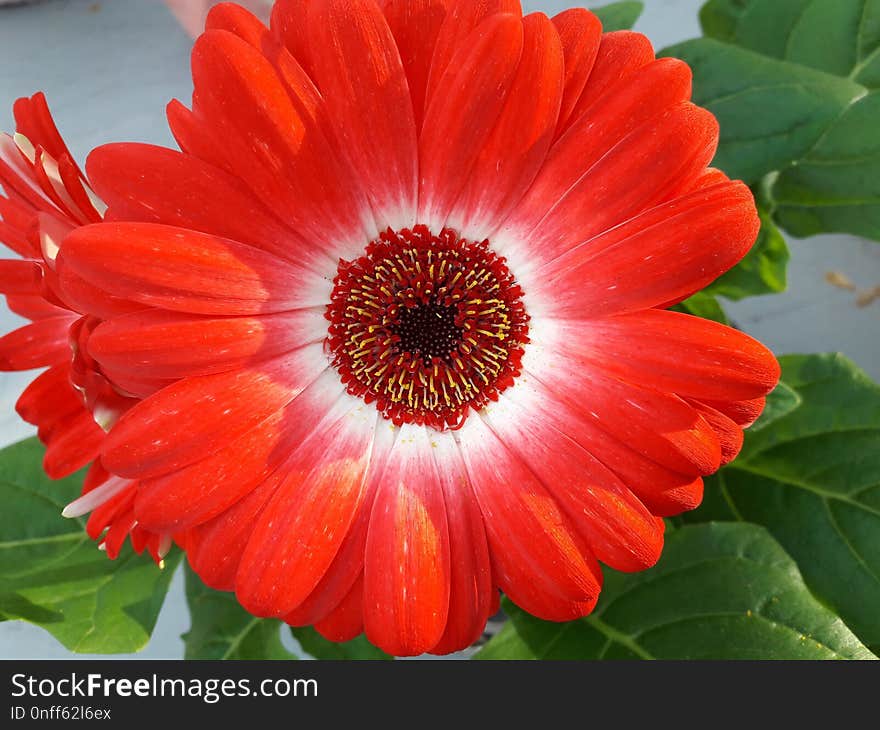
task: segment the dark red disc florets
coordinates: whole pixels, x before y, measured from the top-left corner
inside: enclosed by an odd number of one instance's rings
[[[490,250],[488,242],[470,242],[448,228],[435,236],[424,225],[396,232],[389,229],[367,246],[365,255],[353,261],[340,261],[326,316],[330,324],[327,346],[348,392],[376,405],[381,414],[398,425],[411,422],[443,429],[460,427],[471,408],[480,409],[512,383],[520,371],[523,348],[528,341],[528,317],[522,304],[522,292],[504,262]]]

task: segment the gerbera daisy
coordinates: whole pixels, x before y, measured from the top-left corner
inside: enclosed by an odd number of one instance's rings
[[[749,188],[709,168],[719,135],[713,115],[690,103],[690,70],[675,59],[655,59],[648,40],[631,31],[602,34],[599,21],[585,10],[523,16],[518,0],[289,0],[275,4],[270,28],[230,3],[216,7],[193,49],[193,108],[172,101],[168,119],[182,152],[139,144],[106,145],[91,154],[86,171],[108,208],[107,221],[70,232],[57,259],[61,281],[92,286],[145,308],[117,316],[104,312],[85,345],[104,375],[124,391],[144,398],[115,423],[102,447],[102,463],[113,475],[138,481],[133,515],[147,529],[178,535],[196,572],[212,587],[232,591],[251,613],[315,626],[328,638],[343,640],[361,633],[392,655],[454,652],[477,639],[502,590],[519,606],[546,620],[565,621],[590,613],[601,590],[600,562],[626,572],[650,567],[662,552],[664,517],[696,507],[702,497],[702,478],[734,456],[780,372],[770,351],[735,329],[667,310],[739,262],[755,240],[760,224]]]
[[[137,527],[131,508],[136,491],[129,481],[110,475],[97,461],[105,430],[133,401],[107,382],[79,342],[84,342],[98,319],[79,314],[87,310],[83,303],[99,299],[110,312],[119,312],[119,305],[81,282],[76,287],[71,280],[62,293],[54,267],[59,244],[73,228],[102,220],[105,206],[93,193],[59,133],[43,94],[17,100],[13,108],[17,130],[14,136],[0,133],[0,241],[22,258],[0,261],[0,287],[11,311],[33,321],[0,339],[0,370],[10,371],[46,368],[25,390],[15,406],[22,419],[37,426],[38,437],[47,446],[43,466],[49,476],[58,480],[90,464],[81,498],[66,510],[67,516],[78,516],[94,510],[87,524],[87,531],[113,559],[129,535],[137,553],[147,549],[158,563],[170,545],[170,540]]]

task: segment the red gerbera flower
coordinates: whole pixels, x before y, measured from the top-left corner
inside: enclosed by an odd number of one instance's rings
[[[108,383],[81,346],[97,319],[79,314],[87,310],[83,302],[108,301],[103,293],[96,295],[86,283],[69,281],[63,293],[54,266],[60,241],[74,228],[101,220],[105,205],[96,198],[54,124],[43,93],[29,98],[19,99],[14,106],[17,131],[14,137],[0,134],[0,185],[5,194],[0,195],[0,241],[23,258],[0,261],[0,289],[5,295],[10,310],[33,321],[0,339],[0,370],[9,371],[48,368],[27,387],[15,406],[22,419],[37,426],[39,439],[47,446],[43,466],[49,476],[58,480],[91,463],[81,498],[65,510],[66,516],[79,516],[95,509],[87,525],[88,534],[114,559],[128,535],[137,553],[147,549],[158,563],[170,545],[169,539],[137,527],[132,511],[135,489],[129,482],[110,475],[96,461],[106,432],[97,423],[107,427],[133,402]]]
[[[107,222],[77,229],[66,238],[58,261],[62,282],[84,282],[145,309],[103,318],[87,340],[88,351],[111,381],[144,399],[119,419],[102,447],[103,466],[122,478],[138,480],[133,515],[151,531],[179,534],[192,566],[210,586],[233,591],[249,612],[316,627],[339,641],[364,631],[372,642],[395,655],[456,651],[477,639],[502,590],[519,606],[546,620],[570,620],[592,611],[601,587],[600,562],[626,572],[652,566],[663,547],[663,518],[697,506],[705,476],[733,457],[779,375],[770,351],[734,329],[666,310],[737,263],[756,239],[759,222],[749,188],[707,168],[718,140],[715,118],[689,102],[691,73],[682,61],[655,58],[647,39],[630,31],[606,34],[587,10],[523,17],[517,0],[291,0],[275,4],[270,31],[237,5],[218,6],[193,51],[193,110],[173,101],[168,118],[183,152],[129,143],[98,148],[87,161],[90,178],[109,208]]]
[[[18,100],[14,106],[17,130],[16,136],[0,135],[0,183],[5,194],[0,196],[0,240],[22,258],[0,262],[0,287],[11,310],[33,322],[0,339],[0,369],[10,371],[46,367],[50,368],[30,386],[16,405],[21,417],[38,426],[40,437],[47,446],[44,468],[53,479],[66,476],[96,458],[103,435],[69,381],[70,361],[69,330],[80,316],[64,303],[52,265],[61,239],[73,227],[102,220],[95,201],[52,120],[42,93],[31,98]]]

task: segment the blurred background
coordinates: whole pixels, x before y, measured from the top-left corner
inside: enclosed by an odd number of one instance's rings
[[[188,103],[191,90],[188,57],[192,41],[186,29],[198,28],[209,3],[202,0],[39,0],[23,3],[0,0],[0,130],[13,130],[11,103],[18,97],[44,90],[60,130],[80,163],[91,148],[108,141],[139,141],[175,146],[165,123],[164,106],[174,96]],[[781,295],[750,298],[737,303],[725,302],[725,308],[738,326],[762,340],[777,353],[841,351],[880,381],[880,244],[844,235],[825,235],[802,241],[790,240],[789,290]],[[701,34],[697,14],[704,0],[645,0],[645,11],[634,29],[647,35],[658,49]],[[149,645],[131,658],[170,659],[184,656],[180,635],[189,628],[181,571],[176,577]],[[40,628],[25,622],[0,622],[0,655],[4,658],[70,658],[71,654]],[[23,388],[34,376],[30,373],[0,373],[0,447],[33,435],[33,430],[17,418],[13,406]],[[604,2],[567,2],[563,0],[523,0],[524,9],[552,14],[576,5],[597,6]],[[0,308],[0,335],[25,323],[4,308]],[[250,0],[255,12],[272,5],[268,0]]]

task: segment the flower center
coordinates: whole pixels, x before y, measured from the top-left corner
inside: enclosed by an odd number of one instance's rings
[[[503,260],[492,253],[487,241],[473,242],[461,238],[448,228],[435,235],[422,225],[396,232],[389,229],[368,245],[362,258],[340,262],[326,316],[330,323],[327,346],[348,392],[376,405],[381,414],[398,425],[409,422],[432,426],[439,430],[461,427],[470,409],[480,409],[511,384],[519,373],[523,349],[528,340],[528,317],[521,299],[523,294]]]

